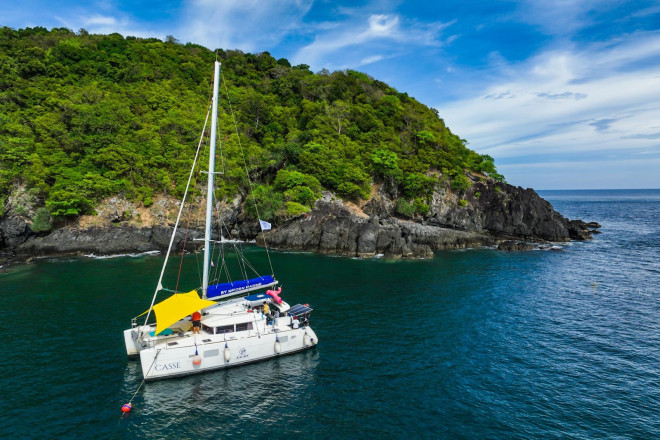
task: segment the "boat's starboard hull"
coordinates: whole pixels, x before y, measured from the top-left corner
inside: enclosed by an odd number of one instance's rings
[[[302,351],[315,346],[318,342],[316,335],[310,327],[301,328],[226,341],[201,342],[196,345],[173,347],[164,346],[144,349],[139,352],[143,376],[147,380],[156,380],[183,376],[248,364]]]

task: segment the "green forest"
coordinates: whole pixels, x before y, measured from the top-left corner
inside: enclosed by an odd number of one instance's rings
[[[382,183],[398,201],[397,212],[405,217],[428,213],[428,200],[436,185],[445,185],[460,193],[470,185],[466,170],[502,181],[490,156],[477,154],[466,147],[467,142],[451,132],[437,112],[405,94],[363,73],[352,70],[313,73],[306,64],[293,66],[285,59],[276,59],[267,52],[252,54],[234,50],[211,50],[192,43],[181,44],[173,37],[161,39],[88,34],[84,29],[74,32],[65,28],[29,28],[16,30],[0,27],[0,217],[5,214],[8,198],[17,184],[27,188],[38,209],[33,219],[33,231],[44,231],[65,219],[93,213],[97,202],[113,194],[150,207],[156,194],[182,195],[210,101],[213,61],[217,58],[222,64],[218,138],[222,148],[221,167],[225,174],[218,187],[218,197],[231,198],[240,190],[256,200],[261,218],[268,220],[291,217],[309,210],[325,188],[348,200],[368,199],[374,183]],[[254,186],[249,187],[246,169]]]

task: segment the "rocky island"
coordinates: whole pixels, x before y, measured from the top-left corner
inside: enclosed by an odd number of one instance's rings
[[[508,185],[496,169],[493,158],[469,149],[466,141],[450,131],[437,111],[365,74],[352,70],[312,73],[307,65],[292,66],[286,59],[275,59],[268,53],[251,54],[233,50],[212,51],[195,44],[118,35],[94,35],[62,29],[31,28],[16,30],[5,27],[0,28],[0,193],[0,257],[3,261],[47,255],[139,253],[166,249],[206,111],[209,91],[207,68],[216,56],[222,60],[225,94],[220,101],[220,161],[224,174],[216,191],[219,218],[216,229],[228,238],[251,241],[281,249],[294,249],[355,257],[430,258],[435,250],[498,245],[500,249],[523,250],[536,243],[589,239],[599,225],[565,218],[533,190]],[[201,235],[201,212],[190,212],[190,239]],[[273,229],[261,235],[258,219],[273,223]],[[176,248],[181,248],[185,234],[182,230]],[[185,250],[194,251],[194,242],[189,239]],[[196,192],[200,210],[204,194]]]

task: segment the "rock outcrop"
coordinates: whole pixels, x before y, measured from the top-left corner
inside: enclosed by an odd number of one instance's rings
[[[113,226],[108,228],[94,227],[83,229],[71,227],[60,228],[45,237],[32,236],[15,249],[18,254],[33,255],[84,254],[106,255],[128,253],[140,253],[158,250],[164,250],[168,248],[173,228],[166,226],[156,226],[149,228],[138,228],[127,226]],[[203,237],[203,231],[191,230],[188,235],[187,249],[194,250],[196,246],[191,239]],[[173,245],[174,249],[182,249],[186,231],[178,230]]]
[[[487,233],[499,238],[517,238],[527,240],[565,241],[570,238],[567,220],[553,209],[550,203],[543,199],[532,189],[527,189],[493,181],[480,181],[475,183],[466,191],[461,196],[445,188],[436,190],[431,200],[429,213],[424,220],[430,225],[456,230]],[[381,188],[376,195],[365,206],[364,211],[370,214],[388,217],[394,214],[395,203],[389,199],[389,194]]]
[[[491,244],[495,241],[486,234],[439,227],[390,217],[382,219],[377,215],[368,215],[352,212],[339,200],[333,198],[331,194],[327,193],[318,201],[314,210],[310,213],[287,223],[266,234],[266,239],[269,244],[277,248],[310,250],[328,254],[362,257],[371,257],[378,255],[396,258],[400,257],[431,258],[434,250]]]
[[[28,221],[22,217],[11,213],[0,220],[0,249],[5,248],[10,250],[18,247],[27,240],[31,233]]]
[[[431,258],[436,250],[501,244],[501,249],[514,250],[530,249],[529,242],[539,243],[589,239],[601,225],[566,219],[534,191],[486,179],[474,182],[465,192],[457,193],[445,188],[439,188],[433,193],[427,214],[411,219],[397,218],[395,198],[379,185],[371,199],[361,207],[341,200],[326,192],[311,212],[286,221],[265,234],[268,244],[274,248],[300,250],[356,257],[370,257],[382,255],[392,258]],[[161,197],[148,209],[114,197],[105,201],[97,209],[98,215],[82,217],[69,226],[61,227],[48,234],[32,232],[29,220],[10,211],[0,222],[0,253],[26,256],[79,253],[99,255],[166,250],[179,205],[177,201]],[[225,236],[262,243],[263,238],[257,222],[249,218],[243,210],[244,195],[239,195],[233,200],[217,204],[218,220],[216,230],[222,225]],[[203,203],[193,209],[189,220],[190,228],[186,249],[192,250],[200,244],[191,240],[202,236]],[[185,232],[179,230],[174,247],[181,249]]]
[[[435,193],[431,205],[429,222],[446,227],[471,231],[485,231],[495,236],[505,238],[507,237],[528,240],[565,241],[569,239],[567,220],[553,209],[550,203],[543,199],[533,190],[491,181],[474,183],[463,195],[464,204],[462,205],[457,195],[444,191]]]
[[[587,223],[581,220],[569,220],[568,225],[569,237],[574,240],[581,240],[579,241],[587,240],[592,238],[592,234],[596,233],[596,234],[601,232],[597,230],[602,226],[595,222],[591,222]]]
[[[534,246],[530,243],[519,241],[512,240],[508,240],[499,244],[497,247],[498,250],[509,251],[525,251],[534,249]]]

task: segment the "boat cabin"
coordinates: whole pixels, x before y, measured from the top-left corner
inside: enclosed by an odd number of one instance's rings
[[[202,324],[202,332],[209,334],[225,334],[246,331],[253,330],[254,326],[252,321],[247,322],[243,322],[232,324],[224,324],[215,326],[213,325]]]

